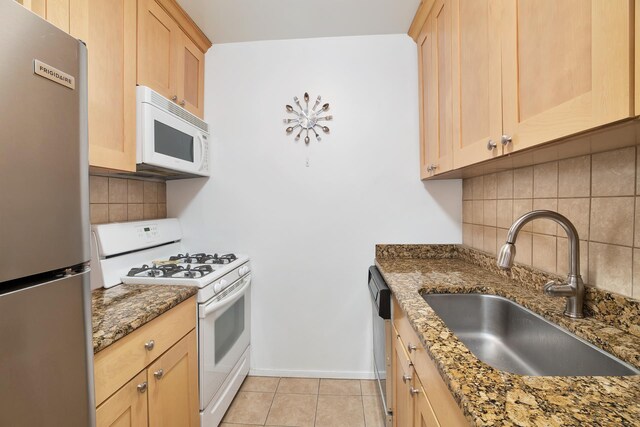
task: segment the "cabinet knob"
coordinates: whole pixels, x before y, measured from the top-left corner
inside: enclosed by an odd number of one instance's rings
[[[179,105],[184,107],[186,103],[187,102],[183,99],[179,104]]]
[[[410,353],[416,350],[417,348],[416,346],[410,343],[407,346],[409,354]]]
[[[414,396],[418,394],[419,394],[420,390],[413,387],[411,387],[409,391],[412,396]]]
[[[159,380],[163,377],[164,373],[163,369],[160,369],[154,372],[154,377],[158,380]]]
[[[139,393],[145,393],[147,389],[148,385],[146,381],[142,383],[137,385],[137,389]]]
[[[403,375],[402,378],[403,383],[407,383],[407,381],[411,381],[412,377],[409,375]]]
[[[501,142],[503,146],[505,146],[512,142],[512,136],[504,134],[504,135],[501,136]]]
[[[144,344],[145,349],[148,351],[152,351],[155,345],[155,344],[154,340],[150,340]]]
[[[176,102],[178,98],[177,95],[175,95],[170,99],[175,102]]]
[[[435,164],[430,164],[427,168],[426,170],[429,172],[434,173],[438,166]]]
[[[491,151],[494,150],[497,146],[496,142],[491,139],[489,139],[487,143],[487,150]]]

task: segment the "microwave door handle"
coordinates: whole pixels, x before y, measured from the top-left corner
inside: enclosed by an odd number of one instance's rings
[[[220,301],[219,301],[206,305],[200,310],[199,315],[200,318],[205,318],[213,312],[233,303],[239,299],[244,293],[250,284],[251,280],[251,276],[249,275],[241,279],[244,283],[232,294],[229,295]]]
[[[202,139],[202,136],[198,135],[197,138],[199,142],[200,150],[200,163],[198,166],[198,170],[201,170],[203,166],[204,160],[204,143]]]

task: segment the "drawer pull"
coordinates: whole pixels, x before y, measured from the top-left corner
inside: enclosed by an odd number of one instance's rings
[[[410,353],[414,351],[416,351],[417,347],[414,345],[410,343],[407,346],[409,354]]]
[[[414,396],[418,394],[419,394],[420,390],[413,387],[411,387],[409,391],[412,396]]]
[[[139,393],[145,393],[147,389],[148,385],[146,381],[142,383],[137,385],[137,389]]]
[[[412,377],[409,375],[403,375],[402,379],[403,381],[403,383],[407,383],[407,381],[411,381]]]
[[[163,377],[164,373],[163,369],[160,369],[154,372],[154,377],[158,380],[159,380]]]
[[[150,340],[144,344],[145,349],[148,351],[152,351],[155,345],[155,344],[154,340]]]

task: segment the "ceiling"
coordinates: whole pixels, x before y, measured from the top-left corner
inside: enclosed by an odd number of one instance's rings
[[[421,0],[177,0],[181,5],[214,44],[266,40],[384,34],[406,34]]]

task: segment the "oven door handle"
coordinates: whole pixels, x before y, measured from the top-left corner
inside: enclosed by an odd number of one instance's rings
[[[213,312],[233,303],[239,299],[243,295],[245,291],[249,286],[251,282],[251,276],[250,274],[240,279],[243,283],[232,293],[228,295],[220,301],[213,302],[209,304],[204,306],[199,312],[199,318],[205,318]]]

